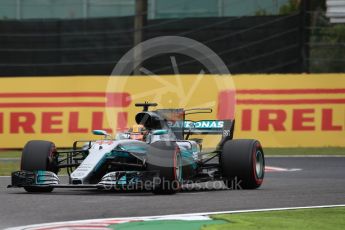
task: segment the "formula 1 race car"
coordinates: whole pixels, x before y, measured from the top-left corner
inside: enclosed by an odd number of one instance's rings
[[[12,173],[12,184],[8,187],[22,187],[29,192],[50,192],[55,188],[81,188],[118,189],[127,190],[132,189],[143,189],[152,191],[156,194],[171,194],[177,192],[183,184],[220,180],[228,187],[233,189],[234,181],[243,189],[255,189],[261,186],[264,176],[265,160],[263,150],[259,141],[248,139],[233,140],[234,126],[234,120],[211,120],[191,121],[185,119],[188,115],[198,113],[211,113],[212,109],[160,109],[153,111],[149,111],[149,107],[158,105],[154,103],[145,103],[136,104],[137,107],[143,107],[142,111],[137,114],[135,118],[137,125],[125,132],[118,132],[114,138],[103,130],[94,130],[93,134],[105,136],[101,140],[91,141],[75,141],[72,150],[64,151],[57,151],[54,143],[49,141],[33,140],[28,142],[23,149],[21,161],[21,170]],[[190,138],[196,135],[221,135],[220,141],[213,151],[202,151],[202,138]],[[61,168],[66,168],[69,178],[69,184],[62,184],[57,175]]]

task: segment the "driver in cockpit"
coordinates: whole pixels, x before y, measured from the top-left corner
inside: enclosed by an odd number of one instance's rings
[[[147,140],[146,139],[146,137],[148,133],[148,131],[143,125],[139,124],[140,125],[133,125],[128,131],[129,135],[129,139],[143,141]]]

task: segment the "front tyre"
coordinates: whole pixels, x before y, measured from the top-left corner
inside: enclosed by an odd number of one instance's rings
[[[260,187],[262,183],[264,178],[265,168],[265,163],[264,154],[263,150],[259,141],[255,140],[243,139],[237,140],[231,140],[227,141],[224,145],[221,153],[220,162],[222,173],[223,180],[228,188],[237,189],[255,189]]]
[[[159,141],[154,143],[150,145],[146,163],[148,171],[159,171],[159,181],[155,185],[153,189],[153,194],[173,194],[177,192],[180,188],[180,184],[182,179],[182,160],[180,150],[175,142]]]
[[[22,152],[21,165],[21,170],[30,171],[38,171],[38,170],[55,172],[53,173],[58,174],[58,164],[57,159],[56,148],[54,143],[49,141],[34,140],[27,142]],[[28,192],[50,192],[54,189],[50,187],[30,187],[23,187]]]

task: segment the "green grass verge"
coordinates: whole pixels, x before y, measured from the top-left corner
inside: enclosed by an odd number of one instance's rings
[[[11,172],[19,170],[20,166],[20,161],[0,161],[0,176],[7,176],[11,175]]]
[[[18,159],[19,160],[1,161],[0,159],[0,176],[10,176],[12,172],[20,170],[20,160]],[[67,169],[63,168],[65,169],[60,169],[59,174],[60,175],[67,175]]]
[[[343,147],[324,147],[322,148],[264,148],[265,155],[344,155],[345,157],[345,148]],[[0,159],[3,158],[20,158],[21,156],[21,151],[0,151]]]
[[[345,156],[345,147],[325,147],[319,148],[321,147],[315,148],[307,148],[303,147],[297,148],[274,148],[264,147],[264,152],[266,156],[274,155],[278,156],[282,156],[286,155],[287,156],[294,155],[298,156],[299,155],[331,155],[329,156],[336,155],[340,155]],[[212,151],[212,149],[205,149],[204,152]]]
[[[210,216],[216,220],[224,220],[229,222],[225,224],[209,225],[202,228],[202,230],[227,230],[225,229],[237,230],[272,229],[281,229],[288,230],[292,229],[315,230],[327,229],[338,230],[344,229],[345,223],[345,206],[340,208],[328,208],[310,209],[296,210],[282,211],[262,212],[258,212],[238,214],[232,214],[216,215]]]
[[[191,221],[175,220],[158,220],[158,221],[128,222],[129,223],[115,224],[108,227],[108,228],[112,229],[121,230],[163,230],[161,229],[168,230],[174,230],[178,229],[182,230],[186,229],[191,230],[199,230],[204,226],[212,225],[217,224],[221,224],[226,223],[226,221],[218,220],[209,220],[197,221],[189,220]]]
[[[345,148],[343,147],[325,147],[321,148],[264,148],[264,151],[265,155],[344,155],[345,157]]]
[[[345,148],[341,147],[329,147],[325,148],[264,148],[265,156],[276,155],[282,156],[287,155],[297,155],[295,156],[302,155],[344,155],[345,157]],[[16,158],[20,159],[21,155],[21,151],[0,151],[0,175],[10,175],[11,172],[19,169],[19,160],[18,162],[8,161],[1,161],[1,158]]]
[[[19,160],[17,161],[0,161],[0,176],[10,176],[12,172],[20,170],[20,162]],[[58,174],[61,175],[67,175],[67,169],[63,168],[62,170],[61,168]]]
[[[20,158],[21,156],[21,151],[0,151],[0,159],[3,158]]]

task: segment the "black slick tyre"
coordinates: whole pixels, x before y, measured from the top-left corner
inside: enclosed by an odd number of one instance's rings
[[[156,186],[153,187],[153,194],[173,194],[177,192],[180,188],[180,184],[182,176],[182,161],[180,151],[178,147],[175,142],[163,141],[158,141],[160,142],[155,142],[150,145],[146,163],[148,171],[158,171],[159,173],[158,184],[156,180]]]
[[[55,144],[51,142],[47,141],[35,140],[27,142],[22,152],[21,165],[21,170],[30,171],[35,171],[40,170],[49,171],[53,172],[57,174],[58,172],[57,162],[56,149]],[[50,192],[54,189],[50,187],[23,187],[28,192]]]
[[[265,164],[264,153],[262,148],[260,142],[256,140],[244,139],[239,139],[237,140],[230,140],[225,143],[222,150],[220,158],[220,163],[222,174],[223,180],[227,187],[233,189],[255,189],[260,187],[262,183],[264,178],[265,168]]]

